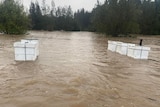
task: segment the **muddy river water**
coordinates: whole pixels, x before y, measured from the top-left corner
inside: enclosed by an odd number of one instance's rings
[[[87,32],[45,32],[31,31],[29,35],[23,36],[16,36],[0,35],[0,107],[160,107],[160,36],[143,37],[132,38],[108,38],[103,35]],[[111,52],[107,50],[107,40],[119,40],[123,42],[128,42],[138,44],[140,38],[144,40],[143,45],[151,47],[148,60],[137,60],[115,53]],[[38,58],[35,62],[18,62],[14,61],[14,52],[13,43],[23,38],[34,38],[39,39],[40,44],[39,45],[40,54]]]

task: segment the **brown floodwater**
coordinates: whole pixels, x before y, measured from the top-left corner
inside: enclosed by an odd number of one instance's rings
[[[0,35],[0,107],[160,107],[160,36],[139,36],[136,38],[107,38],[106,36],[89,32],[45,32],[31,31],[29,35],[21,36],[16,36]],[[138,44],[141,37],[143,40],[143,45],[151,47],[148,60],[137,60],[107,50],[107,40],[118,40],[120,41]],[[34,38],[39,39],[40,44],[39,45],[40,54],[38,58],[35,62],[16,62],[14,59],[14,52],[13,43],[24,38]]]

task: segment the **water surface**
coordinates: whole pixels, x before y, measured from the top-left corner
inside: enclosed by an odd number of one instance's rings
[[[87,32],[43,32],[31,31],[29,35],[16,37],[14,36],[0,35],[0,105],[2,107],[159,107],[160,103],[160,37],[154,37],[122,38],[108,38],[103,35]],[[111,52],[107,50],[107,40],[119,40],[123,42],[127,42],[139,44],[139,38],[143,38],[144,40],[143,44],[150,47],[152,49],[149,55],[149,60],[137,60],[115,53]],[[34,38],[39,39],[40,44],[39,45],[40,54],[38,58],[35,62],[18,62],[14,61],[14,52],[13,43],[23,38]]]

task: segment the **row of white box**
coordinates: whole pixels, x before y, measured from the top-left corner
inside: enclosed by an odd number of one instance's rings
[[[125,43],[117,41],[108,41],[108,50],[113,51],[111,52],[116,52],[123,55],[126,55],[133,58],[138,59],[148,59],[150,48],[151,47],[137,46],[134,44],[129,43]]]
[[[39,55],[39,43],[37,39],[23,39],[19,42],[15,42],[14,45],[15,60],[18,61],[35,61]]]

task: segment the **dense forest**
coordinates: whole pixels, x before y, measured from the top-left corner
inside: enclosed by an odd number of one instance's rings
[[[53,31],[57,30],[72,31],[88,31],[104,33],[108,35],[117,36],[121,35],[136,34],[146,34],[151,35],[149,34],[159,35],[160,33],[160,0],[109,0],[105,0],[104,4],[102,4],[97,0],[97,3],[91,12],[85,11],[85,9],[81,9],[73,13],[71,6],[61,7],[56,7],[54,1],[52,0],[51,5],[51,6],[46,5],[46,0],[42,0],[41,6],[40,3],[36,2],[31,2],[28,15],[27,13],[26,15],[21,11],[19,15],[18,12],[14,11],[9,14],[14,13],[13,17],[14,16],[23,16],[24,21],[19,21],[19,24],[15,23],[11,23],[10,18],[9,20],[12,26],[15,24],[15,26],[17,26],[21,25],[20,29],[24,24],[28,26],[30,30],[42,30]],[[6,20],[4,16],[6,16],[7,13],[2,12],[6,10],[3,8],[6,1],[15,1],[13,0],[4,0],[4,2],[0,4],[0,31],[5,31],[3,27],[1,27],[5,25],[7,29],[9,25],[6,26],[4,20]],[[29,21],[24,17],[27,15]],[[22,10],[21,6],[18,7]],[[12,9],[13,11],[14,9],[15,5]],[[26,21],[29,24],[25,24]],[[6,9],[8,12],[9,10]]]
[[[28,16],[24,10],[23,6],[13,0],[2,0],[4,1],[0,2],[0,32],[2,32],[8,34],[22,34],[26,33],[27,30],[29,25],[29,20]]]

